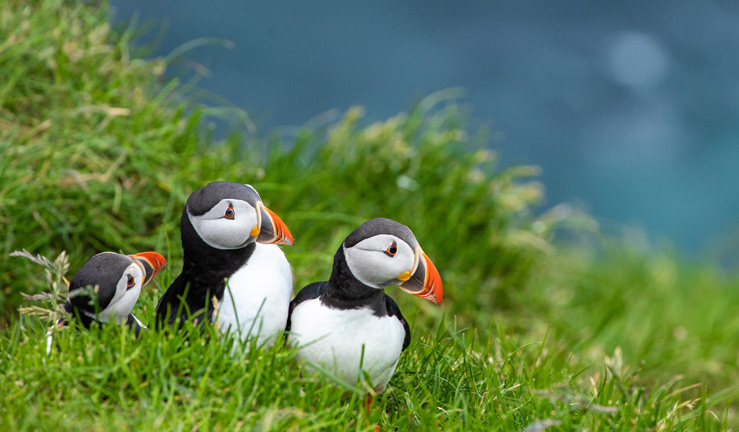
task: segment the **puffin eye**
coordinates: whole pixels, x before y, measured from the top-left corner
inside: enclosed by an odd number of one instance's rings
[[[393,257],[396,255],[397,251],[397,244],[394,240],[393,243],[383,252],[387,255],[391,257]]]
[[[127,274],[127,288],[129,289],[135,286],[135,280],[133,276],[129,274],[128,276]]]
[[[235,211],[231,203],[229,206],[224,215],[224,218],[233,220],[235,216]]]

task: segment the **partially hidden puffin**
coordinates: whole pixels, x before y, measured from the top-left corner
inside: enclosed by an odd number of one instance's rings
[[[190,318],[199,325],[211,321],[223,332],[236,332],[240,340],[256,339],[258,344],[274,342],[274,336],[285,328],[292,289],[292,272],[285,255],[277,245],[293,245],[294,241],[288,228],[277,215],[265,207],[257,191],[249,185],[217,180],[193,192],[188,199],[181,217],[181,236],[184,258],[182,272],[165,292],[157,306],[157,322],[160,327],[179,325]]]
[[[155,252],[144,252],[131,255],[124,255],[112,252],[103,252],[92,257],[76,272],[69,284],[69,296],[64,305],[64,310],[71,315],[59,319],[57,323],[59,327],[67,325],[69,319],[77,319],[86,329],[95,323],[100,324],[110,322],[129,325],[138,336],[142,328],[147,328],[131,312],[139,297],[142,287],[152,280],[167,264],[163,256]]]
[[[346,238],[335,254],[332,272],[328,281],[312,283],[301,290],[290,304],[290,315],[287,327],[289,344],[297,347],[297,357],[305,363],[309,370],[315,364],[353,386],[366,373],[375,392],[382,392],[394,373],[401,353],[410,344],[410,329],[395,301],[384,292],[384,287],[398,285],[405,291],[439,305],[444,297],[441,278],[433,263],[423,251],[409,228],[393,220],[378,218],[365,222]]]

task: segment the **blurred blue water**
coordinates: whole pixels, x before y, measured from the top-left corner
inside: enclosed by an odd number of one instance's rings
[[[525,162],[542,166],[548,206],[567,200],[584,206],[608,225],[628,224],[647,229],[651,238],[666,238],[687,251],[698,251],[739,226],[739,169],[739,2],[682,0],[666,3],[574,1],[555,5],[545,0],[510,2],[389,1],[357,2],[284,0],[276,2],[226,1],[221,2],[113,0],[114,22],[126,21],[136,12],[142,22],[169,23],[154,55],[166,55],[176,47],[195,38],[215,36],[235,42],[233,50],[215,46],[194,49],[188,57],[207,66],[213,74],[199,83],[200,88],[220,94],[248,111],[262,132],[279,126],[300,125],[329,109],[363,105],[370,120],[382,119],[408,109],[415,101],[436,90],[461,86],[467,91],[463,101],[472,107],[473,124],[489,124],[498,132],[491,145],[502,153],[505,164]]]

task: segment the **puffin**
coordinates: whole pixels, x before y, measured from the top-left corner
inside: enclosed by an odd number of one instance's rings
[[[159,253],[149,251],[130,255],[124,255],[112,252],[99,253],[88,260],[75,274],[69,284],[69,294],[63,308],[70,316],[58,318],[57,327],[66,327],[72,318],[86,328],[96,324],[100,325],[110,322],[127,325],[135,331],[136,337],[146,326],[130,312],[138,300],[142,287],[149,283],[168,263]],[[52,332],[47,333],[47,352],[50,352],[52,343]]]
[[[215,325],[222,332],[235,332],[240,342],[255,339],[259,345],[270,345],[285,328],[293,283],[291,267],[279,245],[294,245],[293,237],[282,219],[264,205],[256,189],[249,185],[225,181],[215,181],[189,195],[181,219],[181,238],[184,259],[182,271],[162,296],[157,306],[157,325],[161,328],[182,327],[185,321],[192,320],[198,327],[207,322]]]
[[[375,393],[381,393],[393,375],[401,354],[410,344],[410,328],[395,301],[384,292],[385,287],[396,286],[413,295],[440,305],[443,298],[442,280],[436,267],[423,251],[411,230],[399,222],[384,217],[366,221],[345,238],[334,256],[333,267],[329,280],[310,284],[303,288],[291,302],[289,319],[286,329],[288,344],[297,349],[297,358],[310,370],[323,369],[353,386],[366,374]]]

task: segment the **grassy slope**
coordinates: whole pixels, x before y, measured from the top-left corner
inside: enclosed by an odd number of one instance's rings
[[[360,125],[361,110],[352,110],[339,122],[319,129],[303,128],[289,151],[277,139],[233,138],[214,146],[200,130],[202,110],[177,101],[176,83],[160,84],[164,63],[131,59],[127,35],[111,34],[104,10],[48,0],[26,3],[1,0],[0,5],[0,209],[0,309],[7,323],[1,334],[0,422],[15,430],[130,429],[143,430],[251,427],[263,429],[372,429],[376,423],[386,428],[520,430],[530,425],[566,430],[720,429],[737,425],[739,328],[737,280],[706,265],[686,264],[666,254],[636,252],[623,245],[605,245],[596,253],[553,248],[548,241],[552,229],[561,224],[579,225],[577,218],[562,219],[557,211],[533,221],[528,212],[541,196],[540,186],[525,181],[537,171],[526,166],[497,171],[494,155],[484,150],[484,138],[466,136],[455,105],[430,97],[407,114],[365,127]],[[414,325],[414,339],[386,393],[378,399],[368,419],[361,407],[361,399],[350,391],[325,385],[326,377],[301,377],[288,349],[255,350],[236,360],[227,355],[229,344],[148,333],[138,341],[116,326],[93,332],[64,332],[58,337],[62,352],[49,359],[43,354],[46,321],[11,313],[20,303],[19,293],[46,289],[42,269],[7,253],[22,248],[54,256],[62,250],[70,251],[71,275],[93,252],[104,250],[160,250],[172,264],[158,279],[160,290],[176,276],[181,259],[178,234],[179,213],[189,192],[215,178],[249,182],[258,187],[267,204],[289,224],[298,244],[285,250],[294,267],[297,287],[328,277],[333,253],[343,237],[367,217],[390,216],[411,226],[443,275],[447,301],[441,310],[395,290],[391,293]],[[136,311],[150,323],[158,291],[144,292]]]

